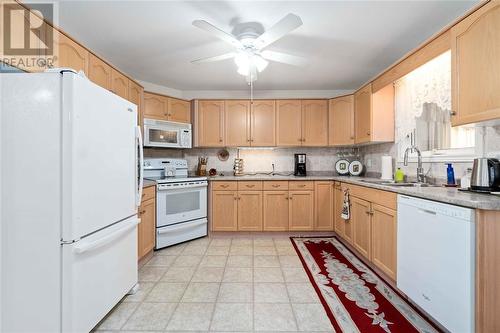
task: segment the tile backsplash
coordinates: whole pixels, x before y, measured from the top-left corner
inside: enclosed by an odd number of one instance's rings
[[[336,154],[340,150],[337,148],[304,148],[296,147],[294,148],[268,148],[244,149],[228,148],[229,156],[228,161],[220,161],[217,156],[218,148],[197,148],[181,150],[167,149],[145,149],[145,157],[159,157],[182,158],[187,159],[190,171],[196,170],[199,156],[208,156],[208,162],[207,169],[214,168],[219,172],[232,173],[234,160],[238,156],[244,160],[244,172],[271,172],[274,163],[276,172],[291,172],[294,168],[294,153],[305,153],[307,156],[307,170],[312,172],[319,171],[333,171],[335,163],[339,158]]]

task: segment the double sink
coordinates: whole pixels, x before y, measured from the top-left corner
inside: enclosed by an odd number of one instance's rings
[[[438,187],[438,185],[428,184],[430,183],[409,182],[396,182],[377,179],[365,179],[360,181],[362,181],[362,182],[381,185],[385,186],[400,187]]]

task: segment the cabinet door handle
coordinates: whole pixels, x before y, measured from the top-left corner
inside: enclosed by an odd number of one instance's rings
[[[456,111],[451,111],[450,114],[450,116],[456,116],[457,112],[456,114]]]

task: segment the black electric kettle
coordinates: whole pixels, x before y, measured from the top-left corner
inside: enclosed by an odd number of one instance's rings
[[[474,160],[472,173],[471,178],[471,190],[476,191],[487,192],[500,191],[500,161],[495,158],[476,158]]]

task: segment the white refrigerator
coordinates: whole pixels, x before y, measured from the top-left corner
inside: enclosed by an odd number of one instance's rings
[[[0,141],[1,229],[0,332],[89,332],[137,283],[137,211],[142,189],[142,144],[137,123],[137,107],[130,102],[94,84],[84,76],[70,71],[58,71],[49,73],[26,74],[0,74]]]

